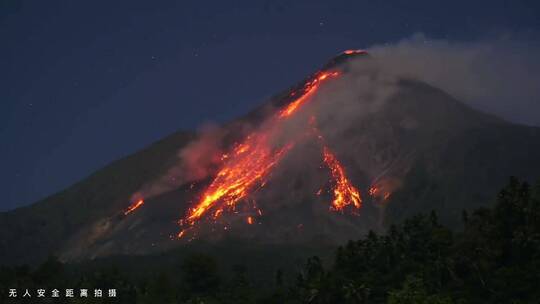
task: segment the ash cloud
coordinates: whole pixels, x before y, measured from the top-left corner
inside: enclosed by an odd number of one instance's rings
[[[411,37],[393,44],[377,45],[368,48],[368,52],[375,58],[382,69],[388,72],[405,76],[423,81],[447,92],[462,101],[477,109],[496,115],[512,122],[540,126],[540,43],[533,39],[528,41],[515,39],[508,35],[495,39],[479,40],[475,42],[453,42],[445,40],[430,40],[422,34],[416,34]]]

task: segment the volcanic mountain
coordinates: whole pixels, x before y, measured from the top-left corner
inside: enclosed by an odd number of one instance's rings
[[[376,57],[361,51],[347,51],[333,59],[320,70],[246,115],[217,128],[196,132],[177,132],[141,151],[111,164],[70,187],[30,206],[0,214],[0,259],[3,263],[36,262],[53,253],[65,260],[77,260],[116,255],[142,255],[188,247],[199,240],[213,244],[243,240],[255,245],[290,244],[331,245],[358,238],[370,230],[378,231],[415,213],[435,210],[446,223],[458,225],[462,210],[490,204],[493,195],[511,175],[534,181],[540,176],[540,128],[513,124],[471,108],[439,89],[417,80],[394,74],[381,68]]]

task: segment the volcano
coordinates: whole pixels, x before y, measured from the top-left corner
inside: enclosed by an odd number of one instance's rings
[[[362,51],[350,50],[338,55],[312,75],[244,116],[214,129],[200,132],[177,132],[141,151],[113,163],[67,189],[29,206],[0,214],[0,256],[2,263],[37,262],[52,253],[67,261],[90,259],[114,255],[145,255],[189,246],[200,241],[215,244],[243,239],[253,245],[290,244],[332,245],[359,238],[370,230],[381,231],[407,217],[420,212],[437,211],[444,222],[457,226],[463,209],[470,209],[489,204],[495,191],[512,175],[534,181],[540,176],[540,128],[513,124],[471,108],[439,89],[417,80],[385,71],[378,63],[377,58]]]

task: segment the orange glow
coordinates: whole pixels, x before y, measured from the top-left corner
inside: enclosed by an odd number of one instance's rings
[[[275,147],[274,139],[283,132],[281,127],[283,122],[291,116],[316,93],[322,82],[340,75],[338,71],[324,71],[316,74],[311,80],[307,81],[301,89],[291,93],[290,96],[297,97],[267,121],[273,126],[269,129],[260,129],[245,137],[243,141],[234,145],[228,152],[223,154],[221,158],[221,165],[209,186],[202,193],[198,202],[190,210],[180,225],[194,226],[209,211],[215,223],[225,210],[236,210],[237,203],[243,200],[248,203],[248,197],[253,193],[264,187],[272,171],[295,145],[294,141]],[[322,155],[326,164],[330,170],[332,180],[334,197],[331,210],[342,210],[346,205],[351,205],[358,209],[362,202],[358,190],[350,183],[340,162],[325,144],[322,135],[314,128],[317,132],[315,138],[321,142]],[[255,220],[252,216],[248,216],[245,221],[250,225],[254,224]],[[178,237],[182,237],[189,227],[179,232]],[[259,216],[263,214],[261,210],[255,207]],[[316,195],[321,195],[324,190],[320,189]],[[223,230],[228,230],[228,226],[224,226]]]
[[[307,82],[304,87],[302,96],[292,102],[283,110],[281,112],[279,116],[283,118],[289,116],[295,112],[297,108],[305,102],[309,97],[315,93],[319,86],[321,82],[329,77],[335,77],[339,75],[339,73],[334,71],[335,72],[327,72],[321,73],[315,77],[312,81]]]
[[[178,234],[177,236],[178,238],[182,238],[185,233],[185,230],[181,230]]]
[[[346,206],[351,204],[358,209],[361,207],[362,201],[359,192],[350,182],[347,178],[344,169],[339,161],[326,145],[323,149],[323,153],[324,161],[330,169],[333,179],[336,184],[334,190],[334,198],[332,204],[332,209],[336,211],[341,211]]]
[[[214,218],[218,218],[221,214],[223,211],[222,209],[218,209],[214,214]]]
[[[128,207],[124,213],[124,215],[128,215],[130,213],[134,211],[138,208],[144,204],[144,203],[143,199],[140,199]]]
[[[371,186],[368,191],[368,194],[373,197],[378,197],[384,199],[382,200],[386,200],[390,197],[391,193],[387,191],[384,191],[384,186],[382,190],[380,187],[376,186]]]
[[[248,135],[241,143],[234,146],[231,152],[223,154],[221,158],[223,163],[210,185],[203,193],[200,200],[190,211],[186,218],[187,222],[192,225],[206,213],[210,208],[217,208],[213,215],[215,219],[220,216],[225,208],[234,208],[237,202],[247,197],[256,187],[261,188],[265,185],[267,176],[272,168],[276,166],[294,145],[294,143],[288,143],[277,149],[272,149],[270,144],[271,134],[261,130]],[[291,102],[273,118],[273,123],[278,123],[291,115],[316,92],[322,81],[340,75],[335,71],[319,72],[312,80],[307,82],[302,89],[299,97]]]
[[[332,184],[334,184],[333,195],[334,193],[334,198],[332,202],[331,210],[338,211],[343,211],[344,207],[352,204],[357,209],[361,209],[362,201],[358,189],[352,185],[346,176],[345,171],[343,167],[337,158],[327,145],[326,145],[324,137],[318,129],[316,123],[316,117],[310,116],[309,123],[313,133],[322,146],[323,160],[330,170],[332,179]],[[322,193],[323,189],[321,189],[315,194],[319,195]]]
[[[360,54],[367,54],[367,52],[363,50],[345,50],[343,53],[347,55]]]
[[[251,145],[246,146],[246,150],[239,150],[230,161],[217,174],[214,180],[203,194],[202,199],[197,206],[191,210],[187,220],[193,222],[199,218],[218,201],[222,201],[227,206],[232,207],[237,202],[248,195],[250,189],[263,180],[269,172],[282,158],[292,147],[292,144],[286,146],[277,151],[274,151],[266,146],[265,136],[259,137],[252,137],[254,148],[250,148]],[[219,208],[213,216],[217,217],[222,213]]]

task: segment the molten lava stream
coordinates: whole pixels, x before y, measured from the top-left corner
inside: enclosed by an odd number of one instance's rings
[[[253,146],[248,143],[246,150],[234,155],[232,159],[219,171],[213,181],[204,193],[202,199],[196,207],[192,209],[187,219],[191,224],[198,219],[217,202],[221,201],[225,207],[233,207],[235,203],[249,194],[249,192],[256,183],[261,181],[292,147],[293,145],[289,144],[277,151],[273,151],[264,145],[266,142],[263,137],[250,137],[254,140],[261,141]],[[222,213],[223,205],[214,213],[214,217],[218,217]]]
[[[142,199],[139,200],[135,202],[131,205],[126,210],[124,213],[124,215],[128,215],[130,213],[134,211],[140,207],[144,204],[144,200]]]
[[[323,153],[324,161],[329,168],[335,184],[333,192],[334,194],[334,198],[332,205],[333,210],[342,211],[345,206],[352,204],[355,208],[360,209],[362,202],[359,191],[352,185],[346,176],[344,169],[340,162],[327,146],[323,146]]]
[[[230,153],[224,154],[222,158],[223,164],[211,183],[202,195],[200,200],[188,214],[185,222],[192,226],[211,208],[217,208],[213,215],[214,220],[223,213],[224,208],[233,208],[238,201],[248,196],[251,192],[256,191],[255,186],[264,184],[269,173],[282,159],[295,143],[289,143],[275,149],[272,148],[271,141],[277,132],[281,132],[281,123],[290,117],[317,91],[322,81],[338,76],[338,72],[325,71],[317,74],[312,80],[307,82],[302,89],[300,97],[291,102],[267,122],[272,126],[271,131],[261,129],[252,133],[245,138],[243,142],[235,146]],[[186,230],[182,230],[178,236],[182,236]],[[290,96],[298,94],[293,92]]]
[[[323,160],[330,170],[333,184],[335,184],[333,190],[334,198],[332,202],[331,210],[338,211],[343,211],[345,207],[352,204],[356,209],[360,209],[362,204],[360,193],[356,187],[351,184],[346,175],[342,165],[335,155],[326,144],[324,138],[318,129],[315,116],[311,116],[309,121],[313,134],[318,140],[322,147]],[[320,195],[321,191],[320,189],[316,195]]]

